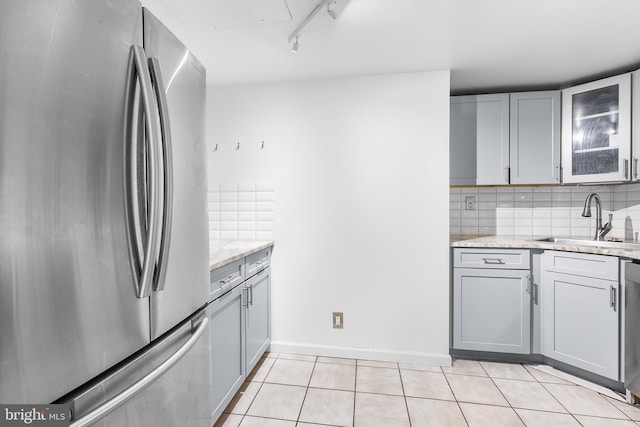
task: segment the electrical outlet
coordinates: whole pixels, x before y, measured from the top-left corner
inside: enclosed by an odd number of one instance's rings
[[[465,210],[475,210],[476,208],[476,203],[475,196],[466,196],[465,199]]]
[[[333,312],[333,328],[342,329],[343,329],[343,313],[341,312]]]

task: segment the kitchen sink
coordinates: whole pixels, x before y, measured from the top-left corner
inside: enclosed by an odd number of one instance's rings
[[[627,250],[640,250],[640,243],[636,243],[614,240],[605,240],[601,241],[588,239],[554,237],[544,237],[546,238],[532,239],[531,241],[555,243],[562,245],[579,246],[585,246],[616,249]]]

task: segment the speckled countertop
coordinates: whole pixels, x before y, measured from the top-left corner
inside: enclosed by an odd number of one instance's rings
[[[514,248],[537,249],[543,249],[585,253],[616,256],[629,259],[640,260],[640,251],[634,250],[612,248],[589,246],[572,245],[540,241],[534,240],[547,236],[512,236],[494,235],[479,237],[475,237],[460,235],[451,235],[451,247],[500,248]]]
[[[210,271],[214,270],[227,264],[268,247],[274,245],[274,241],[212,241],[210,244],[209,254],[210,264]]]

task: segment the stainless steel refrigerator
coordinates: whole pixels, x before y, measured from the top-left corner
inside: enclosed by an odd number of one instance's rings
[[[203,310],[208,296],[208,248],[204,122],[205,100],[205,71],[201,63],[154,17],[135,0],[2,0],[0,9],[0,404],[69,403],[74,415],[72,425],[164,426],[211,425],[210,339]]]

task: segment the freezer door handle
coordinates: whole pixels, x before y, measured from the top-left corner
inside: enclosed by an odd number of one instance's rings
[[[71,422],[69,427],[84,427],[94,423],[122,405],[134,397],[159,378],[176,364],[197,342],[208,327],[208,318],[204,316],[201,322],[187,342],[161,364],[151,372],[122,392],[80,418]]]
[[[158,159],[159,155],[157,122],[158,112],[152,88],[150,75],[143,47],[132,45],[130,51],[126,83],[125,124],[125,201],[127,233],[134,279],[136,286],[136,295],[139,299],[148,297],[154,280],[155,265],[160,243],[159,228],[161,219],[159,215],[160,202],[158,185],[159,181]],[[145,138],[148,143],[145,148],[146,162],[138,156],[138,145],[134,137],[134,124],[136,120],[136,83],[139,78],[140,83],[141,107],[144,112],[144,122]],[[139,175],[146,175],[146,182],[138,182]],[[147,197],[140,193],[147,188]],[[144,214],[146,223],[140,223]]]
[[[154,283],[154,291],[160,291],[164,288],[166,273],[166,266],[170,248],[171,234],[171,226],[173,214],[172,208],[173,204],[173,165],[171,133],[169,118],[168,104],[166,98],[165,87],[162,76],[159,62],[157,58],[148,58],[151,79],[158,104],[159,110],[161,145],[158,149],[162,156],[163,183],[161,183],[163,190],[163,211],[161,228],[160,253],[157,269],[156,279]]]

